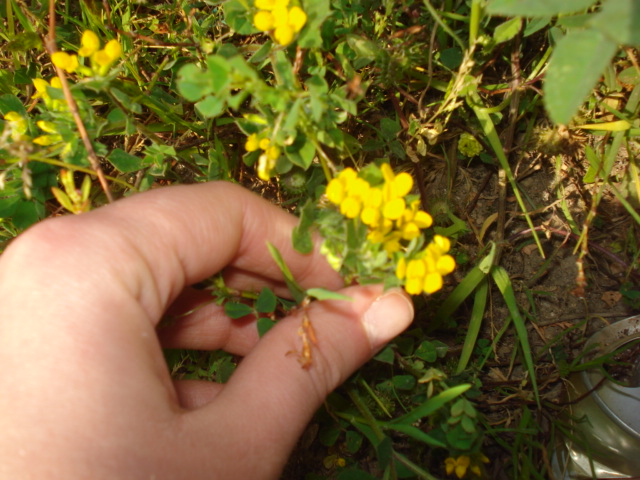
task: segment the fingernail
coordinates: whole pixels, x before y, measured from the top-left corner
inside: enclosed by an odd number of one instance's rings
[[[414,313],[413,305],[410,299],[399,289],[390,289],[374,301],[365,313],[363,317],[363,324],[373,350],[377,350],[383,345],[400,333],[410,324],[413,319]]]

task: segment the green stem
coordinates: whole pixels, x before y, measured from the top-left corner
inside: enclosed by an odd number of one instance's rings
[[[469,34],[469,45],[473,45],[476,41],[478,35],[481,18],[482,8],[481,4],[482,0],[472,0],[470,17]]]
[[[438,25],[448,34],[452,37],[455,42],[459,45],[462,50],[466,50],[466,46],[453,30],[444,22],[436,10],[431,4],[429,0],[422,0],[425,6]]]
[[[476,115],[482,127],[483,131],[495,153],[499,161],[502,170],[512,189],[518,203],[524,215],[526,221],[530,229],[534,230],[534,226],[523,199],[503,148],[498,134],[491,118],[489,114],[482,105],[481,100],[477,92],[470,92],[467,97],[468,103]],[[538,235],[534,232],[533,237],[542,258],[546,258]]]
[[[377,421],[369,409],[360,397],[355,387],[349,386],[347,388],[347,392],[351,400],[363,417],[365,421],[366,425],[370,427],[376,437],[377,441],[382,441],[385,436]]]
[[[312,137],[311,140],[318,154],[321,165],[327,181],[328,182],[332,180],[333,176],[329,168],[329,164],[332,162],[324,151],[319,143],[316,139]]]
[[[79,165],[70,164],[56,160],[38,156],[33,155],[29,157],[29,161],[35,161],[56,166],[70,170],[82,172],[90,175],[97,176],[96,172],[89,168],[78,166]],[[123,180],[113,177],[105,175],[105,178],[112,182],[116,183],[124,187],[132,190],[137,191],[136,187]]]

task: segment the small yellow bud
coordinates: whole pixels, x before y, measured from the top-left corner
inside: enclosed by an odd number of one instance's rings
[[[274,37],[277,43],[283,46],[287,46],[293,41],[295,33],[292,27],[288,25],[283,25],[279,27],[274,31]]]
[[[69,53],[59,51],[52,54],[51,58],[52,62],[55,66],[64,70],[70,73],[74,73],[79,65],[77,56],[68,54]]]
[[[83,57],[89,57],[99,50],[100,46],[100,42],[99,38],[93,31],[89,30],[84,30],[81,40],[81,47],[78,51],[78,54]]]
[[[117,40],[113,39],[108,42],[105,46],[104,50],[107,56],[114,62],[120,58],[122,54],[122,46]]]
[[[300,7],[294,6],[289,11],[289,23],[293,29],[296,33],[300,32],[306,23],[307,19],[307,15]]]
[[[256,135],[255,133],[250,135],[247,139],[245,144],[245,148],[248,152],[252,152],[258,150],[259,146],[259,142],[257,134]]]
[[[266,151],[269,148],[270,144],[270,140],[266,138],[264,138],[259,141],[259,148]]]
[[[274,17],[271,12],[264,10],[260,10],[254,15],[253,19],[253,23],[255,27],[259,30],[263,32],[267,32],[273,29],[275,21]]]

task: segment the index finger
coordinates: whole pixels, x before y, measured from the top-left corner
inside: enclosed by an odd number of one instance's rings
[[[213,182],[204,184],[166,187],[130,197],[80,216],[71,216],[43,222],[39,228],[56,230],[47,234],[51,237],[61,236],[57,246],[72,245],[74,260],[73,264],[85,269],[88,262],[101,268],[113,280],[124,285],[126,289],[141,305],[154,323],[185,286],[204,280],[227,266],[258,274],[265,279],[281,281],[282,275],[268,251],[267,241],[278,248],[296,279],[305,287],[316,286],[334,289],[342,285],[340,278],[317,251],[309,255],[303,255],[294,250],[291,241],[291,232],[297,221],[295,217],[238,185],[225,182]],[[64,256],[58,248],[55,257]],[[69,272],[68,262],[63,268]]]

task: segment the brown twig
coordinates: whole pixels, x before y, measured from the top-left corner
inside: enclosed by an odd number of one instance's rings
[[[72,94],[64,71],[59,66],[53,65],[60,80],[64,96],[77,127],[79,133],[87,152],[89,161],[97,177],[109,203],[113,202],[113,198],[106,178],[92,144],[83,121],[79,113],[77,104]],[[49,33],[45,40],[45,45],[48,53],[51,57],[57,50],[55,32],[55,0],[49,0]]]
[[[512,92],[511,94],[508,118],[509,124],[503,138],[503,148],[507,156],[512,148],[518,114],[519,101],[520,97],[519,93],[519,89],[521,81],[521,73],[519,59],[520,39],[519,35],[515,38],[511,54],[511,69],[512,79],[510,87]],[[495,264],[499,263],[502,250],[506,220],[507,173],[504,168],[499,168],[498,176],[499,190],[498,215],[497,220],[495,242],[497,246],[495,260]]]

